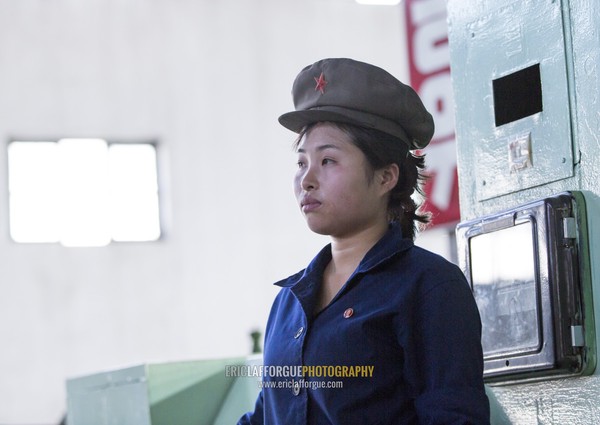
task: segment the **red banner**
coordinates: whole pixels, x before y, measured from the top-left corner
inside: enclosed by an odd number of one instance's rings
[[[427,198],[424,208],[432,214],[432,225],[455,224],[460,218],[459,207],[457,169],[455,143],[453,96],[450,75],[450,60],[448,42],[446,16],[446,0],[405,0],[405,9],[411,86],[418,92],[426,107],[434,117],[436,129],[432,142],[423,152],[426,156],[427,172],[430,177],[424,188]]]

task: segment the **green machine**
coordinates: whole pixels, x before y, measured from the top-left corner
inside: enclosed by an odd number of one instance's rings
[[[246,376],[232,376],[228,370],[238,367],[250,367],[260,364],[262,360],[260,356],[245,358],[235,358],[140,365],[71,379],[67,381],[67,425],[229,425],[235,423],[246,412],[252,410],[259,391],[260,377]]]
[[[472,285],[482,318],[485,378],[492,409],[492,424],[600,424],[600,375],[596,357],[600,326],[600,74],[600,2],[584,0],[447,0],[448,32],[452,81],[454,96],[461,221],[457,229],[460,265]]]

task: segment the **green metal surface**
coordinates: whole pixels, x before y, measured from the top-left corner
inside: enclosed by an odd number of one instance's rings
[[[234,380],[226,377],[225,370],[226,365],[243,363],[243,359],[224,359],[198,362],[188,362],[168,364],[150,365],[146,367],[147,371],[151,421],[152,425],[166,425],[170,424],[185,425],[196,425],[213,423]]]
[[[216,423],[232,423],[231,418],[238,418],[245,412],[252,408],[259,390],[258,384],[254,378],[233,378],[227,376],[225,367],[246,364],[246,358],[229,358],[224,359],[193,361],[142,365],[67,380],[68,412],[68,425],[210,425]],[[222,422],[225,418],[230,422]]]
[[[587,334],[587,341],[595,346],[600,328],[600,202],[600,74],[600,3],[596,0],[447,0],[449,39],[455,107],[461,215],[461,220],[470,220],[567,191],[581,191],[585,196],[587,227],[579,243],[588,246],[587,268],[582,277],[587,298],[588,317],[594,311],[595,335]],[[590,376],[556,379],[539,382],[488,387],[492,409],[492,422],[496,424],[600,424],[600,375],[597,367]],[[544,108],[542,112],[496,128],[493,118],[492,80],[528,66],[540,63]],[[508,142],[519,139],[524,134],[531,135],[531,167],[510,174]]]

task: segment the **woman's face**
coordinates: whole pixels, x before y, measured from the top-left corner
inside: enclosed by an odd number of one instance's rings
[[[353,144],[347,134],[330,123],[318,123],[310,129],[298,145],[298,169],[294,181],[294,190],[298,203],[310,229],[316,233],[338,237],[349,236],[373,226],[380,226],[387,223],[387,193],[391,188],[384,170],[379,170],[372,173],[365,156],[360,149]]]

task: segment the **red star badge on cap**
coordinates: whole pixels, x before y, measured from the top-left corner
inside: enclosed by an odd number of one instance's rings
[[[327,85],[327,81],[326,81],[323,73],[322,71],[320,75],[318,78],[314,77],[315,83],[316,81],[315,91],[317,91],[317,90],[321,92],[321,94],[324,94],[325,86]]]

